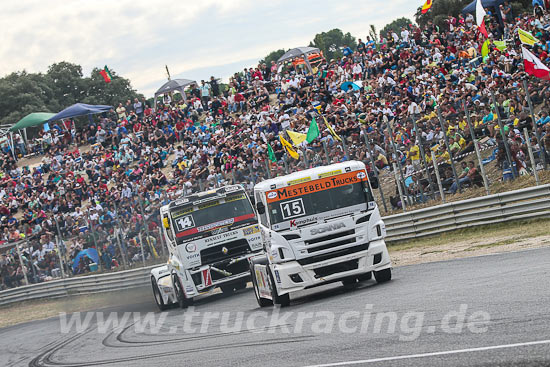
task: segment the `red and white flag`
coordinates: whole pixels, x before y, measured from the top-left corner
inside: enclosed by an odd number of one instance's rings
[[[488,38],[488,33],[486,27],[484,18],[485,18],[486,13],[481,0],[477,0],[476,5],[476,21],[478,28],[483,35],[487,38]]]
[[[524,60],[524,64],[525,72],[538,78],[546,80],[550,80],[550,68],[544,65],[540,59],[528,50],[522,46],[522,55]]]

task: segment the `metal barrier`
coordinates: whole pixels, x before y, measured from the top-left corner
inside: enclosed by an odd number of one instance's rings
[[[464,228],[516,220],[527,219],[550,216],[550,185],[542,185],[535,187],[456,202],[441,205],[396,215],[389,216],[384,218],[387,231],[387,242],[418,238]],[[0,292],[0,306],[12,303],[36,299],[65,297],[72,295],[80,295],[105,292],[148,286],[150,270],[156,266],[150,266],[145,268],[98,275],[90,275],[24,286]]]
[[[452,230],[515,220],[527,219],[550,216],[550,185],[542,185],[534,187],[455,202],[390,216],[383,218],[387,229],[387,235],[386,239],[388,242],[412,239],[447,232]]]
[[[78,277],[56,280],[10,289],[0,292],[0,306],[12,303],[36,299],[57,298],[75,295],[83,295],[90,294],[142,287],[148,285],[150,281],[150,273],[151,269],[162,264],[132,270],[122,271],[107,274],[89,275]]]

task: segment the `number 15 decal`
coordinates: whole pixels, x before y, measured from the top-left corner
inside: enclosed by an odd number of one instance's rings
[[[301,198],[298,199],[289,201],[280,204],[283,219],[286,219],[301,216],[305,214],[305,212],[303,202]]]

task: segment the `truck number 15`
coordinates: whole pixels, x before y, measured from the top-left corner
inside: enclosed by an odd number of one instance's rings
[[[283,219],[286,219],[301,216],[305,214],[305,212],[303,202],[301,198],[294,200],[285,202],[280,204],[282,213]]]

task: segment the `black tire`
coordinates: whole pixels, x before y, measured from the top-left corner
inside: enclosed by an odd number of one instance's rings
[[[267,270],[269,278],[271,291],[272,295],[273,304],[275,305],[279,305],[281,307],[285,307],[289,306],[290,302],[290,297],[288,293],[284,295],[278,295],[275,283],[274,278],[269,267],[268,265]]]
[[[254,292],[257,302],[260,307],[266,307],[274,305],[272,300],[260,297],[259,290],[257,283],[257,281],[254,269],[254,264],[252,261],[250,264],[250,269],[252,282],[253,284]]]
[[[374,271],[374,276],[377,282],[378,283],[382,283],[387,282],[391,280],[391,268],[389,268],[379,271]]]
[[[235,291],[235,285],[234,283],[232,284],[225,284],[220,286],[220,288],[223,294],[226,295],[230,295],[234,293]]]
[[[353,289],[357,287],[358,285],[358,281],[356,277],[351,277],[347,278],[344,278],[342,281],[343,285],[345,289]]]
[[[357,277],[358,281],[360,282],[364,281],[368,281],[368,280],[372,279],[372,272],[369,272],[362,274]]]
[[[192,298],[190,299],[186,297],[182,286],[178,276],[176,274],[172,274],[172,283],[177,300],[180,308],[184,309],[193,304],[193,300]]]
[[[247,281],[242,281],[235,283],[235,289],[236,291],[244,289],[246,289],[247,285]]]
[[[156,304],[160,311],[163,311],[167,309],[167,305],[165,304],[161,294],[161,292],[158,286],[156,279],[153,277],[151,277],[151,281],[152,285],[154,299]]]

